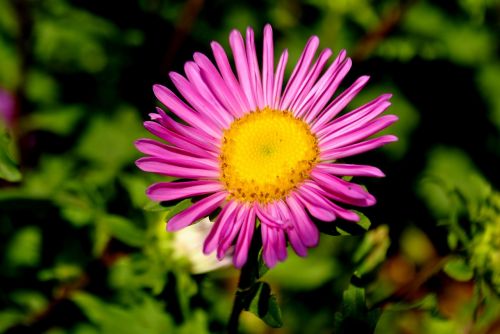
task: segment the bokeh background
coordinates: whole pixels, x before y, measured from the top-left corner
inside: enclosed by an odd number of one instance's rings
[[[157,104],[151,88],[155,82],[170,86],[168,71],[180,71],[196,50],[210,55],[209,41],[217,40],[228,50],[228,33],[234,28],[255,27],[257,41],[261,41],[263,25],[272,23],[277,51],[288,47],[290,55],[288,74],[310,35],[319,35],[322,48],[345,49],[355,62],[343,88],[361,75],[368,74],[372,79],[348,110],[387,91],[394,94],[390,111],[401,119],[387,131],[400,137],[398,142],[348,161],[377,165],[388,175],[384,180],[359,180],[378,198],[377,206],[362,211],[371,221],[369,232],[347,234],[335,224],[323,235],[319,246],[304,260],[292,255],[264,276],[281,305],[284,327],[272,330],[250,312],[242,316],[241,330],[245,333],[345,333],[364,323],[365,333],[500,333],[500,303],[494,288],[500,286],[500,198],[495,190],[500,186],[500,3],[495,0],[350,0],[261,0],[257,1],[193,0],[182,1],[144,0],[103,1],[91,0],[0,0],[0,333],[93,333],[224,333],[239,272],[229,267],[207,272],[214,264],[193,250],[197,236],[166,234],[163,222],[179,208],[163,208],[150,203],[144,194],[145,187],[159,178],[139,172],[133,163],[139,156],[132,142],[148,135],[142,125]],[[362,290],[361,304],[351,294],[343,292],[354,285]],[[351,313],[354,305],[366,305],[364,317]],[[488,285],[494,293],[485,295],[481,285]]]

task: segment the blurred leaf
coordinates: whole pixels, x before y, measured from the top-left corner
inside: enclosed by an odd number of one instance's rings
[[[66,282],[71,281],[76,279],[82,275],[82,268],[76,264],[64,263],[58,263],[55,267],[48,269],[44,269],[39,272],[38,277],[41,281],[56,280],[60,282]]]
[[[459,240],[456,234],[451,231],[450,231],[448,235],[447,242],[448,240],[448,246],[452,252],[453,251],[456,250],[458,246],[459,242]]]
[[[118,289],[132,290],[137,289],[150,288],[154,294],[160,293],[163,289],[165,285],[167,277],[166,268],[162,267],[158,262],[142,254],[130,254],[132,255],[122,257],[115,262],[110,269],[109,278],[109,283],[113,288]]]
[[[437,7],[426,2],[418,2],[410,8],[404,17],[402,25],[402,29],[408,32],[408,36],[412,40],[420,55],[426,58],[431,59],[439,57],[449,59],[460,64],[475,65],[479,62],[483,63],[486,62],[494,57],[494,52],[495,38],[490,31],[481,26],[463,20],[458,22],[452,19],[452,17]]]
[[[429,153],[428,164],[418,188],[419,195],[434,212],[436,218],[444,218],[451,217],[463,212],[468,212],[469,216],[474,220],[480,214],[480,210],[484,203],[490,195],[492,191],[491,186],[477,170],[471,159],[463,152],[457,148],[437,147]]]
[[[83,292],[77,292],[71,295],[71,300],[79,307],[92,323],[96,325],[102,334],[112,334],[116,333],[129,334],[141,333],[150,334],[156,334],[171,333],[173,329],[172,319],[164,311],[163,304],[145,295],[141,295],[133,304],[125,306],[106,302],[90,294]]]
[[[387,93],[394,94],[390,100],[391,105],[384,114],[395,114],[399,119],[388,128],[380,132],[380,134],[392,134],[398,136],[398,141],[383,147],[382,150],[389,155],[391,159],[397,160],[402,159],[407,151],[410,147],[412,135],[420,123],[420,114],[413,104],[409,101],[396,85],[390,83],[384,84],[370,85],[360,92],[352,104],[352,108],[356,107],[369,102],[376,96]]]
[[[144,131],[141,126],[141,121],[138,116],[136,111],[130,107],[125,106],[118,108],[113,117],[94,117],[85,131],[76,150],[77,154],[91,164],[90,168],[86,170],[85,179],[89,182],[96,184],[104,184],[108,183],[110,179],[114,178],[119,170],[124,166],[130,163],[140,155],[133,145],[133,140],[143,135]]]
[[[9,136],[6,132],[0,130],[0,179],[4,179],[11,182],[16,182],[21,180],[21,174],[13,158],[12,153],[13,150],[12,145],[13,145]]]
[[[448,218],[455,208],[456,207],[451,199],[448,191],[441,185],[435,182],[435,180],[427,178],[423,178],[418,185],[418,193],[421,198],[425,199],[427,205],[435,218]]]
[[[463,258],[458,257],[454,257],[448,261],[445,265],[443,269],[446,274],[452,278],[458,281],[463,282],[471,280],[473,278],[474,274],[473,270],[470,268]]]
[[[26,124],[27,130],[41,130],[51,132],[63,136],[67,136],[72,133],[77,123],[82,117],[84,113],[83,107],[78,105],[68,105],[56,108],[52,108],[49,110],[44,110],[35,112],[27,117]]]
[[[208,334],[210,333],[209,329],[209,325],[206,313],[200,309],[196,309],[193,313],[190,318],[188,318],[178,330],[179,334],[190,334],[194,333],[199,334]]]
[[[500,131],[500,94],[497,92],[500,91],[500,62],[497,61],[492,63],[486,64],[478,71],[476,79],[477,83],[480,88],[479,91],[483,96],[486,101],[489,105],[489,117],[498,130]]]
[[[16,17],[13,7],[10,2],[6,1],[2,1],[1,3],[0,1],[0,27],[2,31],[8,32],[11,36],[15,34],[17,30],[17,26]]]
[[[9,328],[25,320],[26,316],[21,312],[17,310],[11,309],[0,310],[0,332],[4,332]]]
[[[380,309],[376,309],[369,311],[366,306],[365,295],[364,289],[353,285],[349,285],[348,289],[344,291],[342,303],[342,308],[341,312],[336,312],[334,322],[335,333],[373,333],[374,330],[381,313]]]
[[[43,2],[44,16],[34,22],[34,50],[37,57],[44,63],[58,68],[68,72],[78,69],[94,73],[102,71],[108,63],[108,56],[104,45],[112,37],[119,37],[119,30],[111,22],[85,11],[72,6],[61,0],[51,0]]]
[[[76,325],[72,332],[75,334],[99,334],[98,330],[93,326],[89,324],[83,323],[79,323],[81,324]]]
[[[310,256],[305,259],[294,254],[290,254],[286,261],[278,265],[269,272],[266,277],[271,282],[288,289],[295,290],[311,290],[319,287],[327,282],[331,279],[340,275],[342,267],[334,258],[327,258],[320,256]]]
[[[135,226],[134,223],[121,216],[113,215],[108,214],[100,217],[100,222],[97,224],[102,224],[109,233],[110,235],[123,242],[131,246],[142,247],[145,243],[145,231]]]
[[[47,73],[39,70],[34,69],[27,72],[26,85],[26,95],[28,99],[34,103],[41,104],[45,104],[54,103],[58,98],[59,88],[54,78]]]
[[[148,180],[144,177],[131,174],[124,174],[119,177],[120,181],[124,186],[128,192],[130,198],[135,208],[142,208],[148,211],[156,211],[145,207],[149,205],[158,204],[148,200],[145,194],[146,189],[150,185]]]
[[[11,239],[8,244],[6,252],[6,256],[8,263],[16,267],[21,266],[34,267],[40,262],[42,241],[41,230],[35,226],[28,226],[18,230]]]
[[[27,313],[37,313],[43,310],[47,305],[48,301],[44,295],[39,292],[31,290],[19,290],[14,291],[9,295],[10,299],[23,309]]]
[[[400,239],[401,252],[416,264],[424,264],[436,255],[434,247],[429,239],[426,234],[419,229],[411,226],[405,229]]]
[[[24,185],[26,192],[33,196],[47,198],[51,198],[66,185],[71,177],[73,165],[76,162],[68,156],[58,155],[60,156],[55,156],[45,155],[39,163],[38,169],[26,173],[26,178]]]
[[[0,85],[9,89],[15,89],[19,85],[20,77],[20,60],[17,54],[15,43],[8,43],[6,39],[0,37],[0,59],[2,60],[0,63]],[[2,9],[4,3],[9,3],[6,1],[0,1],[0,11],[2,16],[4,15],[3,8]]]
[[[175,271],[177,296],[180,307],[181,314],[184,316],[189,316],[190,304],[191,299],[198,291],[198,286],[189,273],[185,271],[179,270]]]
[[[251,312],[257,316],[270,326],[274,328],[279,328],[283,326],[283,323],[280,309],[275,296],[271,292],[270,286],[264,282],[259,282],[251,289],[255,289],[255,291],[247,309],[247,310]]]
[[[389,232],[387,225],[382,225],[368,232],[354,254],[353,257],[354,262],[358,263],[355,273],[355,275],[361,277],[371,272],[385,260],[388,249],[390,245]]]

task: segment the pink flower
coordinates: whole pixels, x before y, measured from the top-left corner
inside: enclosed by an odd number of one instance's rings
[[[14,121],[16,107],[16,103],[15,98],[11,93],[1,88],[0,89],[0,125],[4,122],[8,129],[11,127]]]
[[[398,139],[391,135],[369,138],[397,120],[395,115],[380,116],[390,104],[390,94],[385,94],[354,110],[337,117],[368,81],[368,76],[362,76],[343,92],[332,98],[339,85],[351,67],[351,61],[343,50],[327,68],[327,62],[333,52],[326,48],[314,59],[320,41],[315,35],[308,41],[288,81],[283,90],[284,72],[289,54],[284,50],[275,69],[272,29],[268,24],[264,29],[262,69],[259,65],[252,29],[247,28],[246,41],[237,30],[231,32],[229,39],[236,69],[236,76],[224,50],[216,41],[211,44],[216,64],[201,53],[194,53],[194,60],[185,64],[185,76],[172,71],[170,78],[184,100],[164,86],[156,85],[152,88],[156,96],[180,121],[176,120],[160,109],[150,115],[152,120],[144,123],[146,129],[167,143],[142,138],[136,142],[137,149],[148,156],[137,160],[137,166],[142,170],[181,179],[177,181],[155,183],[147,189],[147,194],[153,201],[169,201],[198,196],[202,199],[172,218],[167,225],[168,231],[176,231],[192,224],[221,208],[219,213],[204,243],[204,253],[215,252],[220,260],[234,246],[233,264],[239,268],[245,264],[249,247],[256,227],[260,226],[263,248],[263,257],[268,268],[286,259],[288,242],[299,256],[305,256],[308,248],[316,246],[319,239],[319,232],[311,217],[328,223],[338,218],[356,222],[360,216],[338,204],[363,207],[375,204],[375,198],[359,185],[345,180],[341,176],[383,177],[382,171],[375,167],[340,163],[339,159],[377,148]]]

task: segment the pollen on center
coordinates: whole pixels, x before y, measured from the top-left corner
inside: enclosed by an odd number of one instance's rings
[[[309,177],[311,170],[318,160],[319,150],[316,137],[312,134],[307,123],[294,117],[289,111],[279,111],[266,108],[248,114],[234,121],[224,133],[220,156],[221,180],[232,198],[244,202],[253,202],[268,203],[286,197],[288,193]]]

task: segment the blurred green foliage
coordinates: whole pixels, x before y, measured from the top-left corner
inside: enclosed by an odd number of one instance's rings
[[[196,50],[208,53],[210,40],[218,40],[227,48],[229,30],[253,26],[260,42],[264,23],[273,24],[277,52],[287,48],[293,65],[309,36],[317,33],[323,46],[337,52],[344,47],[355,61],[345,87],[361,74],[371,74],[371,82],[347,109],[352,109],[386,91],[394,94],[390,111],[401,118],[388,132],[398,135],[399,142],[352,160],[378,166],[387,174],[386,180],[361,180],[379,200],[357,227],[343,222],[322,226],[321,243],[304,260],[291,253],[286,261],[264,275],[247,309],[278,329],[268,329],[258,317],[243,315],[241,329],[244,333],[457,333],[467,327],[470,333],[496,333],[500,327],[500,196],[500,117],[499,2],[494,0],[418,1],[260,0],[256,2],[155,0],[113,2],[70,0],[0,0],[0,89],[11,95],[16,104],[9,110],[0,102],[0,301],[0,333],[114,333],[225,333],[238,273],[230,267],[203,274],[193,274],[193,269],[213,266],[209,259],[180,251],[182,242],[195,243],[165,231],[165,220],[189,204],[189,200],[167,208],[148,201],[143,192],[149,184],[162,178],[138,172],[133,163],[139,156],[132,142],[148,135],[140,124],[155,107],[151,86],[156,83],[168,84],[167,71],[179,71]]]

